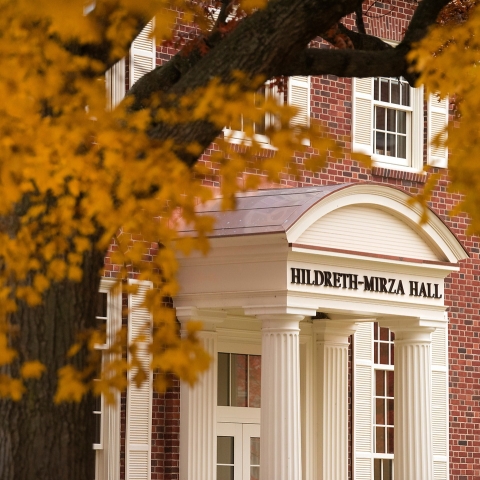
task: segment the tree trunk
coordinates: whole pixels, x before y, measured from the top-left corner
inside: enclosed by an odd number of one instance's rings
[[[22,361],[39,359],[48,369],[39,380],[30,380],[26,382],[27,391],[20,402],[0,399],[0,480],[94,480],[94,453],[92,449],[95,427],[92,413],[93,403],[89,395],[79,403],[54,404],[53,399],[57,386],[57,370],[67,363],[66,353],[75,341],[77,332],[94,326],[100,268],[103,264],[103,252],[89,252],[84,259],[82,282],[77,283],[66,281],[54,284],[45,296],[43,305],[33,308],[22,305],[10,321],[18,330],[18,334],[14,334],[13,343],[19,354],[17,361],[10,366],[10,372],[15,375]],[[75,366],[80,367],[84,359],[84,353],[80,353],[75,359]]]

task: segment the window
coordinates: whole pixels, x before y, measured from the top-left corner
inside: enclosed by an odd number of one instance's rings
[[[411,140],[411,136],[406,134],[411,130],[411,115],[412,109],[411,105],[410,86],[404,79],[374,78],[374,130],[373,139],[374,145],[373,149],[375,155],[386,157],[381,160],[385,162],[394,162],[399,165],[409,166],[411,151],[410,144]]]
[[[374,480],[393,480],[393,472],[394,434],[394,372],[393,368],[394,362],[394,335],[388,328],[384,328],[375,323],[373,327],[374,329],[374,340],[373,344],[374,356],[374,377],[375,381],[374,400],[374,409],[375,411],[373,428],[374,442]]]
[[[218,353],[218,406],[248,407],[255,408],[260,408],[261,367],[261,359],[260,355],[235,354],[231,353]]]
[[[298,76],[288,78],[288,85],[285,92],[281,91],[275,86],[272,87],[268,82],[257,91],[254,96],[254,101],[257,106],[260,106],[263,98],[268,97],[275,97],[280,104],[288,104],[297,107],[298,113],[291,120],[291,126],[308,126],[310,113],[310,77]],[[233,141],[243,139],[246,131],[251,126],[256,141],[263,143],[268,143],[268,138],[266,134],[267,129],[274,124],[275,118],[271,114],[266,114],[262,120],[258,122],[251,122],[241,114],[237,123],[228,126],[224,131],[225,135]]]
[[[377,166],[402,168],[411,171],[420,171],[423,167],[423,88],[414,89],[402,78],[366,78],[353,80],[353,127],[352,131],[353,141],[352,147],[353,151],[367,154],[371,156]]]

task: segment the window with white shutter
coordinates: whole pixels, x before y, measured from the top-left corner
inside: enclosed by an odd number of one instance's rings
[[[394,338],[389,329],[381,328],[376,324],[368,322],[360,324],[354,336],[353,420],[354,453],[353,466],[353,480],[393,480],[393,410],[394,406],[393,391],[393,362]],[[434,480],[448,480],[449,437],[448,430],[448,359],[447,328],[436,328],[432,335],[432,435]]]
[[[361,79],[353,78],[353,99],[352,116],[353,120],[352,135],[352,151],[370,155],[377,166],[400,168],[410,170],[421,170],[423,166],[423,88],[411,88],[403,78],[365,78]]]
[[[448,123],[449,107],[449,103],[448,98],[439,99],[438,95],[430,95],[428,99],[428,114],[427,118],[428,136],[428,148],[427,161],[429,165],[444,168],[448,167],[448,149],[443,143],[445,142],[447,133],[446,128]],[[441,144],[437,145],[434,141],[435,139],[440,140]]]
[[[156,49],[154,36],[152,36],[154,28],[154,19],[152,19],[135,39],[132,43],[130,53],[129,74],[129,84],[131,88],[135,82],[144,75],[154,69],[156,65]]]
[[[148,347],[151,334],[151,315],[143,305],[146,293],[152,286],[151,282],[139,281],[129,279],[129,285],[136,284],[139,290],[134,294],[129,294],[128,301],[129,312],[128,319],[128,341],[130,345],[140,335],[146,336],[145,342],[137,342],[137,355],[148,373],[147,378],[140,387],[136,386],[134,379],[136,373],[135,369],[130,370],[128,374],[127,406],[126,417],[126,480],[150,480],[151,472],[151,433],[152,411],[152,374],[150,368],[150,355]]]
[[[105,76],[107,95],[107,109],[112,110],[125,98],[125,59],[121,59],[107,71]]]
[[[272,86],[269,81],[257,91],[254,96],[254,101],[260,104],[262,97],[272,97],[276,98],[279,104],[287,104],[296,107],[298,111],[291,121],[291,127],[302,126],[308,127],[310,123],[310,77],[306,76],[296,76],[288,78],[287,92],[280,91],[276,86]],[[224,131],[225,135],[233,140],[238,139],[243,139],[245,130],[247,126],[252,126],[255,137],[255,140],[261,143],[268,143],[270,139],[265,135],[267,129],[275,123],[274,115],[266,114],[260,122],[251,122],[242,115],[240,115],[238,122],[227,127]]]
[[[120,397],[119,392],[113,392],[114,398],[114,404],[109,404],[102,396],[96,397],[92,412],[94,416],[96,426],[95,439],[93,447],[95,451],[95,480],[113,480],[119,478],[120,472]],[[104,350],[102,357],[102,363],[110,362],[116,360],[115,355],[106,351],[112,344],[118,331],[121,327],[121,294],[116,281],[102,278],[98,295],[96,319],[98,328],[104,328],[106,333],[105,344],[95,346],[99,350]]]

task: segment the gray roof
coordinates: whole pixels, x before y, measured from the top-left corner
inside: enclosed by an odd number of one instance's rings
[[[313,187],[273,189],[248,192],[237,194],[236,210],[222,211],[221,206],[221,198],[214,199],[206,203],[199,208],[199,213],[211,216],[216,219],[213,231],[208,235],[212,237],[235,236],[269,233],[280,233],[285,232],[307,211],[313,206],[331,193],[346,187],[351,184],[336,185]],[[195,233],[191,228],[183,227],[179,231],[186,234]]]

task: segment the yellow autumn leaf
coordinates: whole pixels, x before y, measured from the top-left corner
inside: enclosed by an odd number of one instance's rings
[[[25,379],[35,378],[36,379],[40,378],[43,373],[46,369],[45,365],[37,360],[33,361],[24,362],[21,368],[20,372],[21,376]]]

